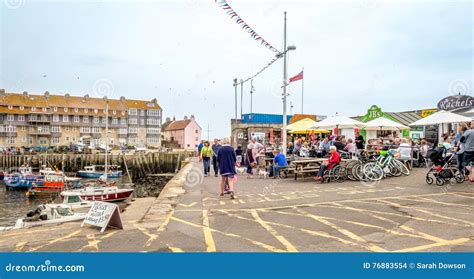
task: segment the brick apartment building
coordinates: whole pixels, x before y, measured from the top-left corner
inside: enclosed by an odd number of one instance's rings
[[[125,144],[137,146],[149,146],[156,147],[160,146],[160,140],[162,117],[162,110],[156,99],[150,101],[138,100],[130,100],[123,97],[119,99],[108,99],[108,119],[106,119],[106,100],[99,98],[93,98],[89,96],[53,95],[46,91],[43,95],[34,95],[27,92],[19,93],[8,93],[0,89],[0,146],[4,147],[63,146],[71,144],[83,143],[87,145],[98,145],[105,143],[106,135],[105,126],[107,120],[109,127],[109,145],[116,145]]]

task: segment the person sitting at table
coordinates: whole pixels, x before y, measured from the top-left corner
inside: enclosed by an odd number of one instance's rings
[[[337,149],[339,151],[340,151],[344,150],[345,146],[341,141],[341,137],[335,137],[333,144]]]
[[[350,137],[347,141],[347,143],[344,149],[346,152],[354,154],[355,153],[356,153],[357,148],[355,143],[353,143],[353,141]]]
[[[327,137],[325,137],[323,141],[320,142],[319,149],[322,153],[323,158],[325,156],[329,153],[331,144],[330,145],[329,138]]]
[[[317,176],[313,178],[317,181],[322,181],[322,177],[326,169],[327,169],[331,170],[334,166],[338,165],[341,161],[341,157],[335,146],[331,146],[330,149],[330,157],[327,162],[325,162],[321,165],[317,175]]]
[[[278,149],[274,149],[273,152],[274,158],[273,163],[274,163],[272,167],[273,169],[273,178],[275,178],[279,177],[280,170],[288,167],[288,162],[287,164],[286,156]]]

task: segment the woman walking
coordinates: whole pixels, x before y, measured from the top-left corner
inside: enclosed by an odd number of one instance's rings
[[[204,170],[204,177],[205,177],[209,176],[210,170],[210,161],[213,154],[212,148],[208,145],[210,145],[208,141],[206,141],[201,151],[202,158],[203,162]]]

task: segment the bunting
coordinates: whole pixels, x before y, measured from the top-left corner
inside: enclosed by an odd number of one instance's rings
[[[215,1],[222,9],[227,11],[227,15],[239,25],[241,26],[241,27],[244,31],[248,32],[253,39],[272,51],[277,53],[281,53],[279,50],[272,46],[269,42],[264,39],[249,26],[235,11],[226,1],[227,0],[215,0]]]
[[[246,79],[236,84],[237,85],[243,84],[244,83],[254,78],[264,71],[269,67],[280,58],[278,57],[277,57],[273,59],[268,63],[260,70],[255,74],[253,76],[249,77]]]

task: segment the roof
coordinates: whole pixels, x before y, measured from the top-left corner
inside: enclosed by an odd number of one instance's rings
[[[316,115],[304,114],[294,114],[291,118],[289,122],[289,124],[291,124],[307,118],[311,119],[312,120],[317,121],[317,117]]]
[[[22,94],[18,93],[5,93],[0,95],[0,113],[6,113],[27,114],[31,112],[31,108],[35,107],[37,112],[43,112],[41,108],[47,108],[47,113],[58,114],[70,114],[71,112],[79,114],[92,115],[99,113],[103,113],[106,106],[106,101],[102,98],[92,97],[88,95],[82,96],[73,96],[68,94],[62,95],[54,95],[47,93],[40,95],[30,94],[26,92]],[[108,99],[109,110],[118,111],[118,115],[122,114],[121,111],[127,113],[128,109],[132,108],[143,109],[161,109],[156,100],[154,99],[150,101],[140,100],[129,100],[122,97],[119,99]],[[75,108],[82,109],[79,111],[74,111]],[[8,106],[14,106],[11,108],[5,108]],[[63,108],[68,108],[67,112]]]
[[[164,130],[166,131],[181,130],[185,129],[189,124],[192,120],[190,119],[186,119],[188,120],[181,120],[173,121],[167,125],[167,126]]]

